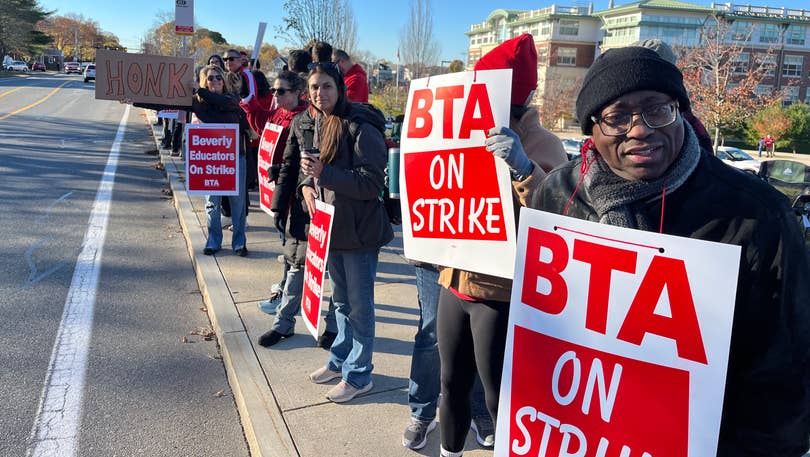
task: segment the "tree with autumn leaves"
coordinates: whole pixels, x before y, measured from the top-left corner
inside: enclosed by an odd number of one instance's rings
[[[720,144],[721,134],[744,129],[748,119],[780,97],[780,92],[764,93],[757,90],[760,85],[774,74],[773,49],[758,53],[747,51],[743,43],[747,42],[746,37],[740,37],[730,33],[730,23],[718,15],[712,15],[702,30],[701,44],[696,47],[679,49],[682,56],[679,63],[689,95],[693,112],[707,127],[713,134],[715,148]]]

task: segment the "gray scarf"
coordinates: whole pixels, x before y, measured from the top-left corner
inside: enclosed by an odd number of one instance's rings
[[[584,187],[592,202],[601,223],[617,226],[658,232],[658,227],[647,218],[637,203],[645,200],[649,197],[660,196],[664,190],[671,192],[680,187],[694,171],[700,159],[700,147],[694,131],[688,123],[684,121],[684,144],[678,157],[662,176],[649,181],[642,180],[630,181],[616,175],[603,160],[594,160],[600,158],[597,151],[589,151],[585,159],[595,161],[588,169],[584,178]]]

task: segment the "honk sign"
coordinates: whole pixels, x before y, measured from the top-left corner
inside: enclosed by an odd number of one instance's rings
[[[484,148],[486,134],[494,126],[509,126],[511,69],[456,73],[416,80],[411,83],[401,139],[400,190],[403,218],[403,237],[406,258],[508,278],[512,277],[516,235],[510,176],[507,165]]]
[[[496,436],[495,456],[594,457],[694,457],[715,455],[718,442],[740,254],[740,247],[604,225],[524,208],[521,214]]]

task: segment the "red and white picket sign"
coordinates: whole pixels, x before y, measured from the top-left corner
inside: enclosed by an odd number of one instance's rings
[[[329,251],[330,237],[334,215],[334,206],[316,199],[316,210],[314,215],[311,219],[309,231],[304,274],[304,285],[302,299],[301,313],[308,330],[317,340],[319,333],[320,317],[327,261]]]
[[[716,455],[736,293],[740,247],[616,227],[522,208],[497,425],[495,456],[568,456],[696,457]]]
[[[238,195],[240,186],[239,177],[239,124],[187,124],[186,129],[186,186],[188,195]]]
[[[512,278],[516,238],[510,175],[506,164],[484,148],[487,131],[495,126],[509,126],[509,117],[512,70],[489,70],[473,72],[461,72],[411,81],[401,140],[400,191],[403,219],[403,238],[406,258],[508,278]]]
[[[275,184],[269,180],[268,169],[273,162],[275,154],[284,151],[276,151],[279,147],[278,142],[280,136],[283,129],[281,126],[268,122],[265,126],[260,139],[257,164],[259,180],[259,194],[260,208],[272,216],[271,205]]]

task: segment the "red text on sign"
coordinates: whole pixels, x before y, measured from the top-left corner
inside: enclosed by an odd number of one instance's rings
[[[615,338],[640,346],[647,333],[674,340],[679,357],[705,364],[707,360],[694,302],[683,260],[655,255],[646,271],[637,273],[637,252],[577,239],[573,241],[573,249],[570,254],[566,240],[555,233],[529,227],[523,285],[521,293],[522,302],[548,314],[560,314],[568,303],[568,288],[562,274],[571,259],[590,265],[590,273],[585,328],[606,335],[612,272],[616,271],[631,274],[643,274],[640,284]],[[671,317],[658,314],[654,311],[665,292],[669,303]],[[548,293],[540,293],[537,286],[542,282],[548,286]],[[541,258],[541,251],[550,255],[550,259],[544,262]]]
[[[461,122],[456,133],[454,119],[455,99],[465,99],[465,85],[439,87],[434,90],[429,88],[414,90],[410,104],[411,110],[409,114],[407,138],[427,138],[433,130],[433,117],[430,112],[433,107],[434,103],[442,103],[442,139],[469,139],[473,130],[480,130],[485,133],[495,125],[491,104],[488,92],[485,84],[472,84],[467,95]]]

